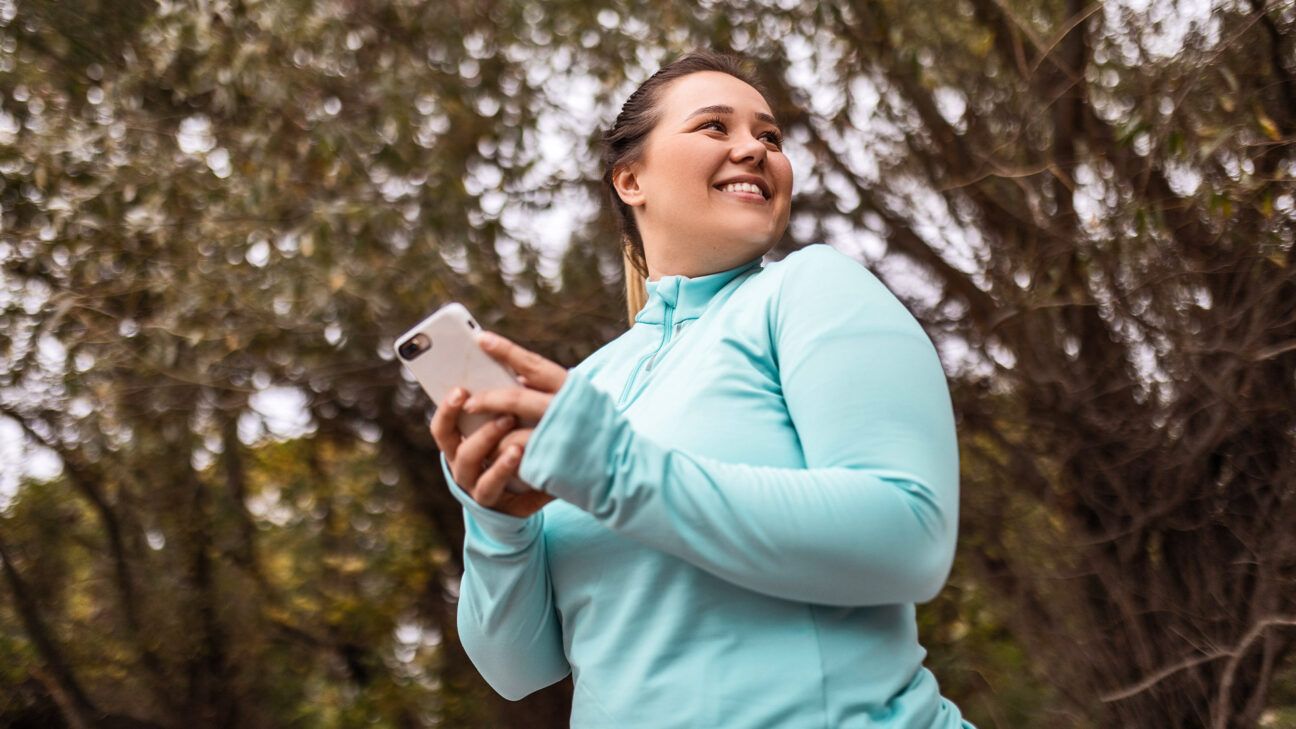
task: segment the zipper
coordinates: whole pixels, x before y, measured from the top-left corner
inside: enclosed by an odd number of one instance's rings
[[[662,338],[653,352],[639,360],[626,383],[617,404],[621,406],[625,404],[631,393],[638,377],[640,370],[646,368],[646,372],[651,370],[656,358],[671,339],[673,328],[673,318],[675,307],[665,306]]]

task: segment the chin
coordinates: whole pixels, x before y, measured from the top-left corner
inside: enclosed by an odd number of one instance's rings
[[[726,224],[714,227],[711,234],[714,239],[731,241],[735,245],[743,245],[749,247],[758,247],[763,246],[767,249],[777,243],[787,227],[787,222],[775,220],[765,216],[758,218],[724,220]]]

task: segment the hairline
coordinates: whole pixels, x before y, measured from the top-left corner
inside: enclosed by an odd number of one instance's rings
[[[751,86],[768,102],[763,91],[746,80],[727,71],[714,69],[699,69],[668,79],[652,92],[652,103],[648,114],[652,119],[650,130],[644,137],[645,144],[640,144],[636,150],[610,171],[614,176],[616,169],[639,162],[643,156],[648,136],[662,123],[665,113],[662,108],[662,99],[667,90],[677,82],[687,77],[701,73],[720,73]],[[783,127],[774,116],[757,111],[757,118],[772,124],[781,131]],[[733,113],[734,109],[726,105],[714,105],[694,111],[687,119],[706,109],[724,109],[726,113]]]

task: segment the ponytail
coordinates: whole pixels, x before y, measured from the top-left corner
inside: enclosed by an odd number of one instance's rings
[[[647,300],[645,277],[641,272],[630,245],[625,245],[623,249],[623,258],[624,262],[628,326],[632,328],[636,316],[646,304]]]

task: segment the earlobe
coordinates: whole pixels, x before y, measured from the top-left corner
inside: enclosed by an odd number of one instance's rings
[[[632,207],[642,206],[644,202],[644,195],[634,171],[628,166],[616,169],[612,176],[612,181],[618,195],[623,202]]]

